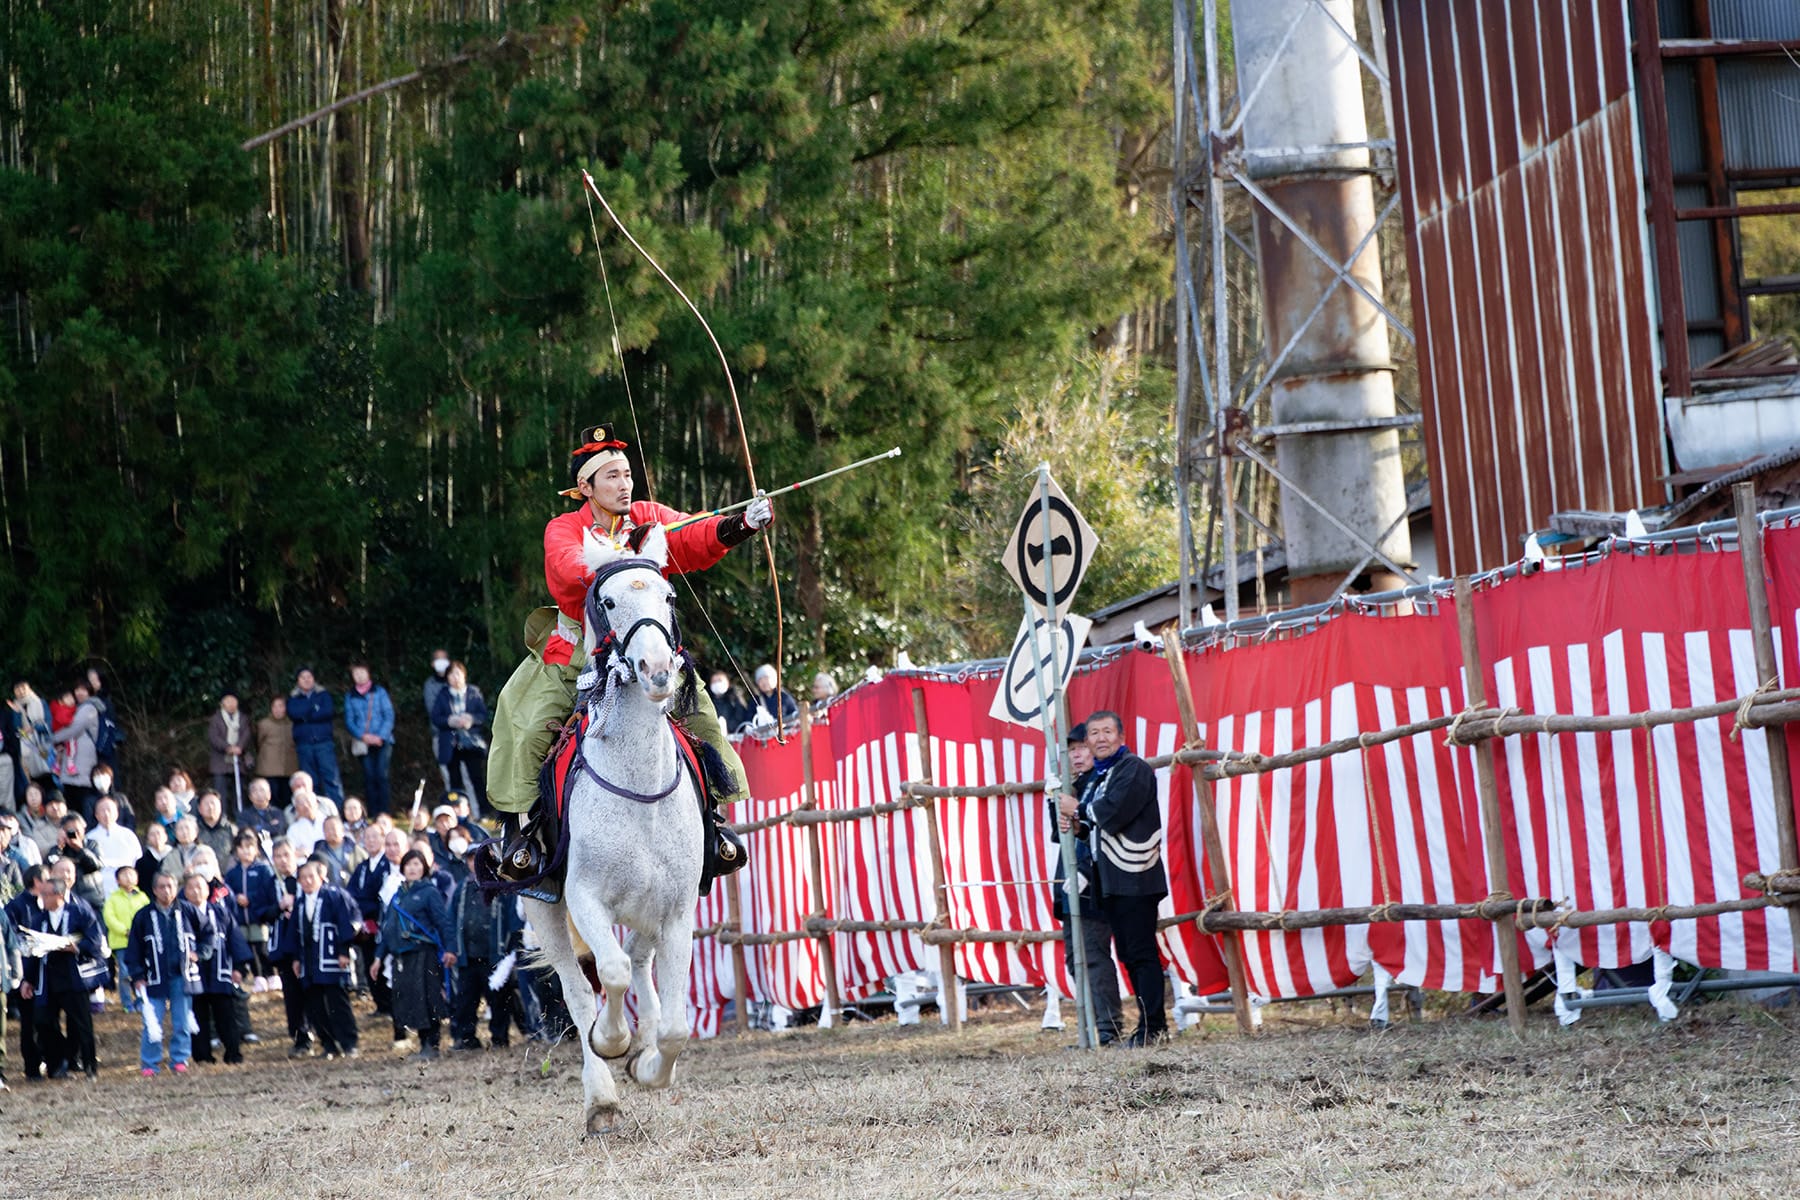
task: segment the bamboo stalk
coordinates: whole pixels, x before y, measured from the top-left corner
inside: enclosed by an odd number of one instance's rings
[[[813,745],[813,727],[810,702],[802,701],[799,711],[799,741],[802,760],[802,809],[809,812],[815,811],[815,781],[812,757]],[[809,882],[816,914],[823,915],[825,898],[823,881],[821,835],[818,825],[806,825]],[[825,978],[828,1012],[836,1014],[842,1010],[837,981],[834,942],[830,932],[812,933],[819,941],[822,970]],[[809,919],[807,925],[808,931],[812,932]]]
[[[950,899],[935,801],[925,800],[928,847],[940,921],[950,920]],[[961,1016],[955,967],[954,944],[947,941],[939,943],[941,1008],[946,1013],[953,1032],[961,1030]],[[927,784],[933,783],[934,771],[923,689],[913,688],[912,693],[915,723],[922,773]],[[929,944],[931,940],[929,930],[921,935]]]
[[[1756,515],[1754,484],[1747,481],[1733,484],[1741,558],[1751,623],[1758,680],[1772,686],[1779,678],[1769,607],[1761,531]],[[1781,868],[1785,871],[1800,869],[1800,845],[1796,836],[1791,767],[1785,731],[1779,729],[1765,736]],[[1800,957],[1800,908],[1789,907],[1787,914],[1790,932],[1790,944]]]
[[[1194,770],[1190,772],[1192,801],[1198,812],[1202,833],[1203,854],[1214,884],[1227,905],[1231,903],[1232,887],[1229,865],[1224,853],[1218,826],[1211,781],[1206,778],[1204,770]],[[1166,659],[1171,673],[1183,740],[1191,747],[1197,747],[1200,740],[1197,712],[1178,632],[1167,628],[1163,634]],[[1226,966],[1236,1021],[1241,1034],[1252,1035],[1257,1031],[1243,964],[1242,939],[1234,934],[1221,938],[1221,952]]]
[[[1800,874],[1789,874],[1787,868],[1780,872],[1766,874],[1753,872],[1745,875],[1742,882],[1747,890],[1788,894],[1793,893],[1800,893]]]
[[[1495,900],[1510,900],[1510,877],[1505,850],[1497,788],[1494,746],[1490,743],[1475,748],[1474,756],[1489,886]],[[1480,653],[1470,585],[1467,575],[1458,575],[1454,587],[1468,707],[1478,709],[1487,706],[1484,669]],[[1513,929],[1497,924],[1496,929],[1509,1024],[1515,1035],[1523,1036],[1525,1009],[1517,937]]]

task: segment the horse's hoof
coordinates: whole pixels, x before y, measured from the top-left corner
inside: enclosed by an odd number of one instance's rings
[[[619,1131],[620,1108],[616,1105],[600,1105],[592,1108],[588,1111],[586,1119],[586,1129],[583,1140],[614,1134]]]
[[[629,1051],[631,1043],[628,1035],[615,1042],[610,1043],[597,1037],[590,1039],[590,1045],[596,1055],[606,1060],[616,1060]]]

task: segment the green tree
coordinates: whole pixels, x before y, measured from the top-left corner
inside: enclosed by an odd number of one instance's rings
[[[1081,587],[1076,609],[1089,612],[1168,582],[1178,570],[1170,442],[1172,380],[1164,369],[1145,369],[1113,355],[1089,355],[1040,394],[1019,397],[1017,416],[1007,424],[993,457],[976,476],[968,525],[968,553],[949,574],[949,591],[958,598],[957,621],[969,650],[982,657],[1004,654],[1018,626],[1023,604],[1015,584],[999,565],[1019,513],[1034,493],[1036,465],[1049,462],[1052,476],[1096,532],[1100,546]]]

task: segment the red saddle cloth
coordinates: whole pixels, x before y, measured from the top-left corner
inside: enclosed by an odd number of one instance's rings
[[[566,817],[572,782],[569,775],[573,772],[576,756],[589,723],[589,715],[584,711],[577,714],[572,729],[567,727],[552,751],[549,763],[551,785],[559,821]],[[703,804],[710,801],[710,787],[690,735],[671,717],[669,721],[680,755],[702,795]]]

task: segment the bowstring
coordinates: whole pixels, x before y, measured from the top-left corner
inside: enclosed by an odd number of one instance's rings
[[[591,195],[584,186],[582,191],[601,274],[611,328],[611,340],[628,404],[635,439],[640,449],[640,459],[644,472],[647,496],[654,504],[655,496],[646,443],[643,437],[624,359],[618,325]],[[756,696],[754,685],[733,654],[694,586],[683,571],[676,573],[711,631],[715,642],[730,664],[733,672],[744,687],[747,696]]]
[[[600,270],[611,329],[611,341],[627,400],[635,440],[640,449],[640,461],[644,474],[647,496],[654,504],[655,500],[654,483],[649,461],[647,444],[644,440],[622,352],[622,344],[601,243],[591,197],[583,187],[583,195]]]

